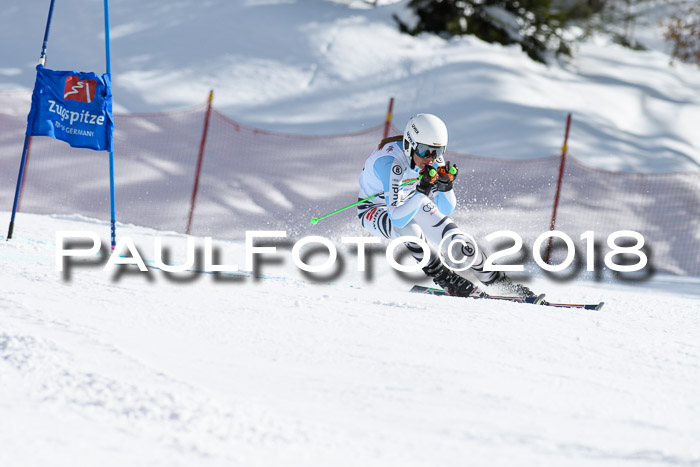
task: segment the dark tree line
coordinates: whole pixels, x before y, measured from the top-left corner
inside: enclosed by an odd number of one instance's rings
[[[634,26],[642,6],[651,0],[410,0],[408,6],[415,18],[412,22],[395,16],[401,30],[413,35],[425,32],[438,34],[444,37],[471,34],[485,41],[499,43],[504,45],[519,44],[524,52],[534,60],[545,62],[550,55],[571,54],[571,40],[597,30],[608,32],[619,44],[639,49],[644,47],[632,40]],[[674,56],[686,61],[700,61],[700,3],[696,1],[679,0],[680,13],[664,23],[666,38],[674,43]],[[577,26],[574,33],[571,26]]]
[[[434,33],[447,37],[458,35],[471,34],[485,41],[499,43],[504,45],[519,44],[532,59],[543,62],[549,52],[570,54],[570,46],[563,36],[567,27],[572,21],[587,19],[604,7],[605,0],[574,0],[570,1],[554,0],[411,0],[408,5],[419,20],[413,25],[409,25],[395,17],[402,31],[415,35],[424,32]]]

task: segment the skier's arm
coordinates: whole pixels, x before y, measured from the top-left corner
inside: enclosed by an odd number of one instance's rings
[[[410,222],[422,205],[422,196],[416,193],[401,203],[401,199],[403,175],[403,168],[400,164],[396,163],[393,157],[388,156],[379,158],[374,165],[374,172],[378,179],[381,180],[385,195],[388,213],[393,225],[398,228],[402,228]]]

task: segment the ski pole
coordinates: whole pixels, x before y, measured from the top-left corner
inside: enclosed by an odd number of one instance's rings
[[[382,194],[381,192],[361,200],[339,209],[317,218],[311,218],[311,224],[315,225],[321,220],[343,211],[350,208],[358,205],[364,202],[372,199]],[[407,184],[412,183],[420,179],[421,175],[417,178],[411,179],[406,181],[401,184],[402,187]],[[430,174],[431,177],[434,176],[434,168]]]
[[[376,194],[356,202],[320,217],[311,219],[311,224],[315,225],[322,219],[326,218],[369,200],[370,200],[382,194],[383,193],[376,193]],[[419,175],[419,177],[405,181],[400,185],[403,186],[421,179],[422,175]],[[457,173],[457,169],[453,166],[449,168],[449,173],[453,175]],[[435,169],[431,169],[428,176],[432,177],[435,176]]]

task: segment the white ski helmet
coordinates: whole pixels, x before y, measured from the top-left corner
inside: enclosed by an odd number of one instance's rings
[[[412,152],[415,151],[421,157],[426,157],[426,155],[434,155],[438,159],[445,151],[448,140],[448,134],[447,129],[443,121],[435,115],[420,113],[409,119],[404,132],[403,141],[403,151],[410,164],[412,160]]]

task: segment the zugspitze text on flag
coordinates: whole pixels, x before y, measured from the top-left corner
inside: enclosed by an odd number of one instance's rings
[[[39,65],[37,69],[37,76],[32,97],[31,110],[28,119],[27,135],[36,136],[48,136],[67,142],[73,147],[113,151],[113,130],[111,80],[110,75],[70,71],[54,71]]]

